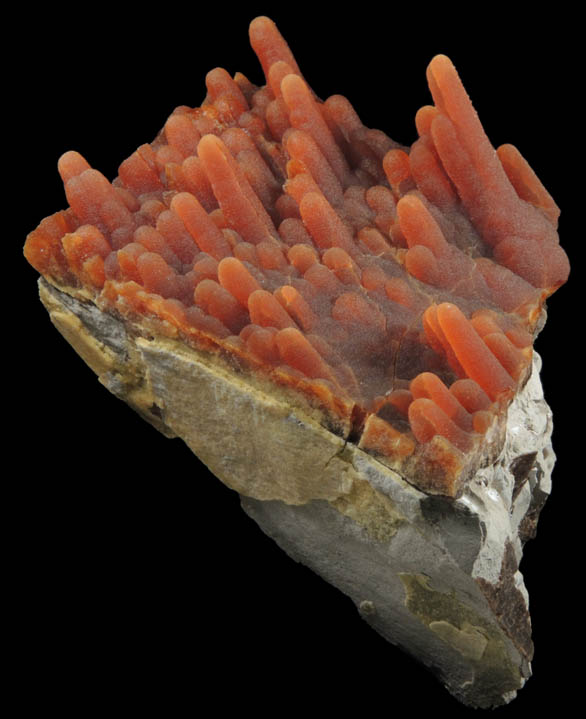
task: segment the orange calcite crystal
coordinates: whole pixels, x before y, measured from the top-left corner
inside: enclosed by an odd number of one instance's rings
[[[207,96],[200,108],[177,107],[153,142],[142,145],[120,165],[118,177],[111,183],[76,152],[66,152],[57,163],[70,207],[44,219],[26,240],[25,258],[56,287],[80,289],[102,309],[137,323],[148,317],[149,328],[271,379],[322,411],[325,423],[426,491],[455,496],[483,458],[499,449],[499,433],[507,406],[530,373],[533,341],[545,299],[566,281],[570,267],[555,230],[560,210],[514,146],[492,147],[450,60],[439,54],[429,64],[427,78],[434,104],[420,109],[415,116],[418,138],[410,148],[401,146],[379,131],[366,128],[349,101],[338,95],[319,101],[305,80],[273,21],[261,16],[250,24],[250,40],[264,70],[267,85],[257,88],[246,77],[217,68],[206,75]]]

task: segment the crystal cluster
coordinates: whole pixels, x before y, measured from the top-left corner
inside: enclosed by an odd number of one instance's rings
[[[524,159],[512,144],[493,149],[450,60],[440,54],[430,62],[427,77],[434,104],[420,108],[415,117],[418,137],[410,148],[400,146],[380,131],[366,128],[348,100],[337,94],[322,102],[313,94],[273,21],[261,16],[250,24],[250,40],[263,68],[267,85],[258,88],[241,74],[214,68],[206,77],[207,95],[200,108],[177,107],[153,142],[142,145],[120,165],[118,177],[111,183],[76,152],[65,152],[58,164],[70,208],[46,218],[27,238],[24,252],[29,262],[57,288],[71,288],[106,312],[148,326],[152,334],[175,338],[230,363],[236,371],[255,372],[321,413],[324,426],[370,453],[424,491],[455,497],[483,460],[500,452],[506,407],[531,374],[533,337],[539,328],[545,299],[568,279],[569,265],[556,233],[559,209]]]

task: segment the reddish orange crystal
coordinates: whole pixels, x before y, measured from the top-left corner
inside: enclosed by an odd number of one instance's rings
[[[526,161],[511,144],[493,149],[450,60],[441,54],[432,59],[426,74],[435,105],[421,108],[415,117],[419,137],[410,148],[400,146],[380,131],[367,129],[345,97],[318,100],[303,78],[291,52],[272,21],[260,16],[250,24],[250,38],[268,83],[259,89],[238,72],[234,78],[219,67],[206,75],[207,96],[200,108],[177,107],[153,142],[141,145],[119,168],[119,176],[111,183],[76,152],[66,152],[57,163],[70,207],[43,220],[27,238],[24,255],[37,270],[59,288],[84,288],[105,309],[135,322],[147,315],[150,326],[206,352],[216,352],[299,392],[335,420],[331,425],[424,488],[453,495],[483,452],[483,441],[503,416],[505,408],[530,371],[532,341],[543,303],[568,277],[569,265],[556,233],[559,210]]]

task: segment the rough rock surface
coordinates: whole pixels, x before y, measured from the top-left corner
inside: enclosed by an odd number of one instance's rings
[[[424,494],[371,456],[326,429],[311,412],[292,408],[285,397],[268,391],[254,374],[237,373],[203,353],[100,310],[80,292],[74,297],[40,279],[40,296],[56,327],[97,374],[101,382],[167,436],[180,436],[220,480],[240,493],[244,510],[293,558],[304,563],[353,599],[363,618],[382,635],[428,665],[454,696],[473,707],[493,707],[510,701],[531,674],[532,644],[527,594],[518,568],[524,542],[533,535],[539,512],[549,494],[551,473],[555,458],[550,444],[551,418],[539,381],[540,359],[535,355],[531,377],[509,407],[504,448],[494,463],[479,470],[456,500]]]

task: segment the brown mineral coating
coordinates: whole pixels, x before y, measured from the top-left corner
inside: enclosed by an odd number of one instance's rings
[[[422,107],[415,117],[419,137],[410,149],[401,147],[381,132],[365,128],[348,100],[336,95],[321,103],[307,85],[288,47],[272,21],[261,16],[250,24],[250,40],[266,74],[267,86],[260,88],[218,67],[206,75],[207,96],[200,108],[177,107],[153,143],[142,145],[121,165],[113,184],[75,152],[66,152],[57,163],[70,207],[43,220],[27,238],[24,255],[39,272],[62,288],[84,288],[100,307],[137,323],[148,316],[150,327],[205,351],[231,357],[239,365],[301,392],[325,412],[345,419],[352,438],[423,488],[451,495],[459,492],[461,476],[481,457],[485,434],[501,420],[506,406],[529,372],[533,336],[545,299],[568,279],[569,265],[556,233],[559,209],[519,152],[509,144],[494,151],[449,58],[439,55],[430,62],[427,77],[435,105]]]

